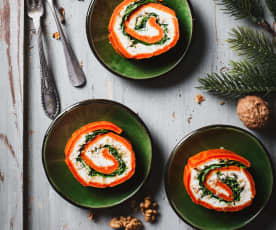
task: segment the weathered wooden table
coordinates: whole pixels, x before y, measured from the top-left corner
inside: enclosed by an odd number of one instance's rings
[[[151,193],[160,205],[161,214],[156,224],[145,224],[145,229],[191,229],[188,225],[180,220],[169,205],[165,194],[162,175],[164,171],[164,166],[174,145],[187,133],[202,126],[219,123],[235,125],[243,127],[236,114],[235,108],[236,102],[226,101],[225,105],[220,105],[220,99],[205,93],[206,101],[199,105],[195,103],[194,97],[199,91],[194,88],[197,84],[197,78],[208,72],[219,70],[227,64],[229,59],[237,58],[225,41],[231,28],[244,22],[238,22],[222,13],[212,0],[191,0],[194,20],[194,32],[193,41],[188,53],[181,64],[172,72],[164,78],[146,81],[132,81],[115,76],[106,70],[96,59],[91,52],[86,38],[85,25],[86,14],[90,1],[64,0],[59,0],[57,5],[65,7],[66,19],[65,28],[76,54],[83,64],[83,68],[87,77],[87,84],[84,88],[78,89],[72,87],[66,75],[65,62],[60,41],[54,40],[51,35],[57,30],[52,16],[47,14],[43,23],[50,64],[55,76],[61,99],[63,109],[71,104],[85,99],[96,98],[107,98],[123,103],[138,113],[150,130],[153,138],[154,153],[159,162],[155,163],[149,181],[138,196]],[[0,66],[1,71],[0,92],[1,97],[0,128],[0,229],[30,229],[34,230],[65,229],[71,230],[84,229],[109,229],[108,223],[112,215],[130,215],[141,216],[130,211],[126,204],[112,209],[97,211],[97,217],[95,221],[89,221],[88,216],[88,210],[78,208],[66,202],[51,187],[47,180],[42,166],[41,155],[41,147],[44,134],[51,121],[45,115],[42,109],[40,98],[40,69],[36,44],[36,36],[32,30],[32,26],[24,12],[24,2],[20,0],[0,0]],[[274,192],[272,199],[267,207],[258,218],[249,225],[247,229],[276,229],[275,207],[276,203],[276,196]],[[276,166],[276,158],[275,127],[263,132],[253,132],[265,143]],[[274,110],[276,106],[272,103]]]

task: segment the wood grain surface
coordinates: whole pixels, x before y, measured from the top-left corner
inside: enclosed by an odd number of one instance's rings
[[[0,100],[1,104],[0,117],[0,152],[1,156],[0,165],[0,229],[21,229],[23,222],[23,153],[23,66],[24,23],[24,12],[23,8],[25,4],[20,1],[10,0],[0,0],[0,64],[1,75],[0,86]]]
[[[120,78],[107,71],[92,54],[86,37],[85,24],[86,14],[90,1],[64,0],[58,0],[57,4],[65,9],[65,15],[66,23],[64,28],[87,77],[87,85],[83,88],[75,88],[71,86],[68,77],[61,42],[52,38],[52,34],[57,31],[52,15],[48,14],[50,8],[46,7],[46,13],[43,23],[43,28],[49,63],[57,83],[63,109],[76,102],[87,99],[96,98],[102,98],[111,99],[122,103],[138,113],[150,130],[153,139],[154,161],[150,178],[142,191],[134,198],[138,200],[147,194],[152,194],[154,199],[160,204],[160,215],[156,224],[145,224],[145,229],[152,230],[180,230],[192,229],[177,216],[169,205],[164,189],[163,178],[165,165],[172,149],[181,138],[192,130],[211,124],[229,124],[243,127],[236,114],[236,101],[230,101],[202,93],[207,98],[201,105],[195,104],[194,97],[200,92],[194,87],[198,85],[197,79],[208,72],[218,71],[226,66],[229,60],[239,58],[231,50],[225,41],[232,27],[245,24],[245,21],[236,21],[231,17],[224,14],[212,0],[190,0],[194,21],[194,32],[192,44],[187,55],[179,66],[169,74],[162,78],[144,81],[136,81]],[[96,211],[96,219],[92,221],[88,219],[89,210],[78,208],[65,201],[50,187],[43,169],[41,155],[41,148],[44,134],[51,121],[45,115],[42,109],[40,94],[40,70],[36,38],[30,20],[24,16],[24,4],[22,0],[0,0],[0,59],[1,79],[0,83],[1,97],[0,126],[0,229],[63,230],[91,229],[104,230],[111,229],[108,225],[111,217],[119,215],[131,215],[143,218],[141,214],[132,212],[127,203],[111,209]],[[275,192],[269,204],[259,217],[250,224],[246,229],[276,229],[275,207],[276,203]],[[268,149],[274,165],[276,164],[276,129],[274,125],[261,132],[254,132],[263,142]],[[270,102],[275,111],[276,107],[275,100]],[[219,104],[223,100],[225,105]],[[25,148],[23,152],[23,139]]]

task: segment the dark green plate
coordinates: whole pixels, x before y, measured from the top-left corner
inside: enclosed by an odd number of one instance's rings
[[[68,201],[78,206],[89,208],[104,208],[116,205],[124,201],[134,195],[143,185],[149,174],[151,165],[152,153],[151,139],[147,129],[141,120],[136,114],[126,107],[118,103],[106,100],[89,100],[72,105],[67,109],[54,120],[47,131],[43,142],[42,155],[43,163],[46,174],[50,183],[59,194]],[[112,122],[119,126],[123,129],[123,136],[129,140],[132,144],[135,152],[136,160],[136,172],[132,178],[126,182],[113,188],[108,188],[102,189],[82,186],[73,176],[65,163],[64,149],[67,141],[75,130],[88,123],[103,120]]]
[[[221,125],[214,125],[205,127],[197,130],[184,137],[175,148],[172,153],[168,163],[165,179],[165,186],[168,199],[175,212],[187,223],[199,229],[210,230],[225,230],[241,228],[254,219],[261,211],[270,199],[273,186],[273,171],[268,153],[263,145],[258,139],[248,132],[237,127]],[[184,168],[189,157],[196,154],[201,151],[211,149],[220,148],[220,146],[230,150],[244,157],[250,161],[252,165],[250,171],[254,178],[256,185],[256,196],[251,206],[237,213],[222,213],[207,209],[198,205],[194,204],[188,195],[183,184],[183,176]]]
[[[92,1],[88,11],[86,22],[86,27],[87,35],[90,46],[98,60],[108,69],[112,72],[120,76],[135,79],[147,79],[157,77],[166,73],[174,68],[182,59],[186,53],[190,44],[192,36],[193,25],[191,12],[187,0],[163,0],[167,5],[175,11],[179,21],[180,31],[180,38],[176,46],[168,52],[162,55],[150,59],[140,60],[139,61],[126,59],[117,54],[109,42],[108,35],[108,28],[109,20],[114,9],[123,0],[96,0]]]

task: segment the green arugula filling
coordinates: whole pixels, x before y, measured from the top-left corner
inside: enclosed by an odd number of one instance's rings
[[[240,201],[240,195],[241,193],[244,189],[244,187],[240,187],[239,183],[238,182],[237,177],[235,174],[234,177],[226,176],[228,177],[222,178],[220,174],[219,173],[218,177],[220,181],[221,181],[230,187],[233,193],[233,201]]]
[[[89,170],[89,175],[92,176],[115,177],[114,176],[123,174],[127,168],[126,164],[125,163],[121,158],[120,154],[119,153],[116,149],[109,145],[106,145],[102,148],[108,148],[110,154],[111,154],[115,157],[119,164],[119,166],[117,170],[112,173],[108,174],[104,174],[97,171],[92,168],[86,164],[86,163],[81,157],[81,153],[87,143],[93,139],[98,135],[100,134],[104,134],[110,132],[109,130],[99,130],[92,132],[92,133],[85,136],[85,144],[83,144],[80,148],[80,153],[76,160],[82,164],[82,166]]]
[[[204,184],[205,179],[208,173],[215,169],[221,168],[223,167],[236,166],[242,168],[246,168],[246,166],[241,163],[237,161],[231,160],[222,160],[221,162],[214,164],[206,166],[205,168],[201,170],[197,178],[199,180],[200,190],[202,191],[201,198],[206,197],[204,196],[209,196],[223,202],[229,203],[239,201],[240,199],[240,195],[244,188],[240,186],[237,180],[237,176],[232,177],[228,176],[224,178],[222,177],[220,172],[219,171],[217,172],[218,178],[222,183],[224,183],[230,187],[233,193],[233,201],[227,201],[217,196],[212,192],[205,187]]]
[[[151,45],[161,45],[163,44],[170,39],[168,35],[168,26],[169,25],[160,23],[158,15],[154,13],[147,13],[149,14],[139,16],[136,20],[135,26],[135,30],[140,30],[145,28],[148,21],[150,17],[156,17],[157,19],[156,21],[164,31],[164,35],[162,39],[155,43],[149,43],[141,41],[137,39],[126,33],[125,28],[125,22],[128,18],[132,12],[141,6],[150,3],[158,3],[158,1],[156,0],[139,0],[141,1],[136,1],[129,5],[128,5],[122,18],[121,27],[124,35],[129,37],[129,38],[132,42],[132,46],[134,46],[139,43],[150,46]],[[137,20],[141,17],[141,21]]]

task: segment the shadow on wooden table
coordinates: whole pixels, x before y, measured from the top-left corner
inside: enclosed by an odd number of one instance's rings
[[[209,41],[208,40],[208,36],[206,36],[207,32],[203,22],[198,13],[197,15],[196,9],[192,8],[191,4],[192,16],[193,14],[194,29],[191,44],[188,50],[186,55],[183,59],[177,66],[177,67],[168,73],[157,78],[153,79],[134,81],[135,80],[126,79],[131,84],[135,84],[135,86],[145,87],[150,88],[167,88],[172,87],[186,80],[187,78],[192,76],[194,71],[199,68],[200,64],[203,63],[203,59],[207,57],[207,45]]]

